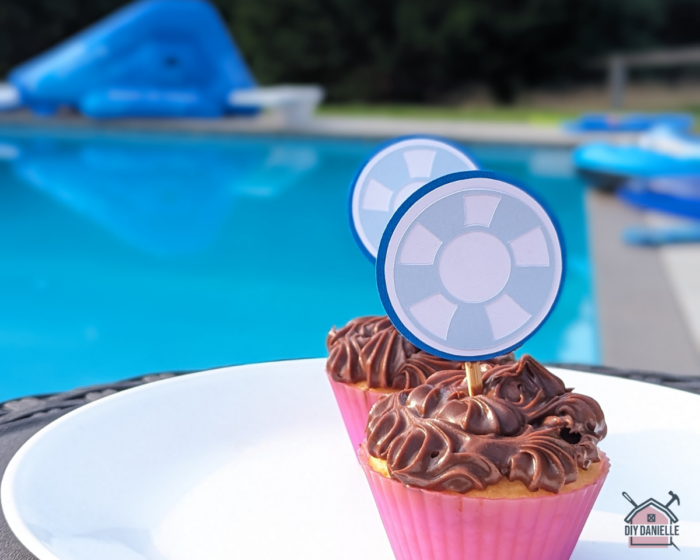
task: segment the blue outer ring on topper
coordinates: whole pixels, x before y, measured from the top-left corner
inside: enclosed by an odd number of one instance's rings
[[[457,361],[478,361],[493,358],[515,350],[537,333],[558,303],[566,273],[566,252],[561,228],[556,219],[539,197],[518,181],[507,176],[487,171],[469,171],[449,174],[429,182],[414,193],[398,208],[391,218],[384,232],[377,256],[376,267],[377,284],[380,298],[389,317],[393,324],[402,335],[416,346],[434,355],[447,359]],[[397,227],[404,216],[417,201],[436,189],[452,182],[479,178],[491,179],[511,184],[521,190],[541,206],[551,222],[558,238],[561,255],[561,272],[558,286],[552,302],[547,312],[537,325],[525,336],[511,345],[493,352],[470,356],[461,355],[447,352],[434,348],[415,336],[402,321],[395,311],[390,299],[386,283],[385,272],[386,260],[389,243]]]
[[[380,144],[363,162],[354,176],[349,189],[347,206],[348,216],[351,232],[356,243],[365,257],[374,265],[376,261],[376,257],[368,248],[363,241],[361,236],[356,227],[353,212],[353,201],[355,190],[358,186],[358,182],[368,164],[383,151],[395,144],[406,141],[413,140],[427,140],[442,143],[460,153],[471,162],[475,169],[479,168],[474,158],[461,146],[455,143],[440,137],[431,135],[407,135],[394,138]]]

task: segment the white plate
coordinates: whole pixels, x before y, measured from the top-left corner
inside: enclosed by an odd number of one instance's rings
[[[81,408],[50,424],[26,443],[9,464],[2,486],[2,503],[8,523],[23,544],[42,560],[59,560],[304,559],[390,560],[392,555],[368,487],[356,462],[325,376],[323,360],[304,360],[227,368],[171,379],[119,393]],[[680,496],[681,504],[672,507],[680,519],[680,535],[675,540],[685,558],[700,558],[700,421],[700,399],[694,395],[651,385],[590,374],[557,370],[567,384],[598,399],[605,412],[611,431],[601,446],[611,458],[611,472],[574,554],[574,559],[667,558],[677,553],[666,549],[628,549],[623,519],[632,508],[620,494],[624,491],[639,503],[652,496],[666,504],[670,489]]]

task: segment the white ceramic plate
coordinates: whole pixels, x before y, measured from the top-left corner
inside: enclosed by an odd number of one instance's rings
[[[65,560],[304,559],[389,560],[393,557],[370,493],[350,445],[325,376],[323,360],[305,360],[226,368],[167,380],[123,392],[78,409],[46,427],[24,445],[9,465],[2,484],[2,504],[10,527],[26,547],[42,560]],[[638,503],[653,497],[665,504],[670,490],[679,495],[682,505],[671,506],[680,519],[680,536],[675,539],[684,558],[700,558],[700,399],[696,395],[636,382],[556,369],[567,385],[594,397],[602,404],[611,430],[601,446],[611,458],[612,470],[572,558],[578,559],[667,558],[678,553],[667,549],[628,549],[623,519],[633,507],[620,495],[625,490]]]

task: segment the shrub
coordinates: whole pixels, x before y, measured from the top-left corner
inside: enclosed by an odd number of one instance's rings
[[[458,88],[477,84],[486,85],[497,100],[511,102],[522,88],[538,85],[565,84],[577,80],[592,60],[614,50],[626,50],[693,41],[700,21],[700,0],[215,0],[258,80],[264,84],[287,82],[325,84],[333,101],[422,101],[439,99]],[[124,4],[121,0],[4,0],[0,4],[0,73],[60,41]]]

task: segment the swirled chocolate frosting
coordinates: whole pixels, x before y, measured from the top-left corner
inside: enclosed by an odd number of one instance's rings
[[[340,329],[333,328],[328,334],[326,342],[329,353],[327,364],[327,370],[333,380],[346,383],[366,382],[369,388],[378,389],[410,389],[424,383],[428,377],[438,371],[447,370],[463,369],[463,364],[436,357],[418,348],[401,335],[386,316],[368,316],[355,319]],[[515,360],[513,354],[508,354],[494,361],[483,362],[488,365]]]
[[[494,366],[483,373],[484,394],[470,397],[463,370],[443,371],[435,374],[419,387],[383,397],[371,409],[367,429],[367,448],[370,455],[387,461],[389,476],[409,485],[434,490],[452,491],[462,493],[496,484],[503,478],[522,481],[531,492],[541,489],[556,493],[566,484],[576,480],[579,468],[587,469],[591,463],[600,461],[597,444],[607,433],[603,412],[595,400],[566,388],[561,380],[528,355],[517,362]]]

